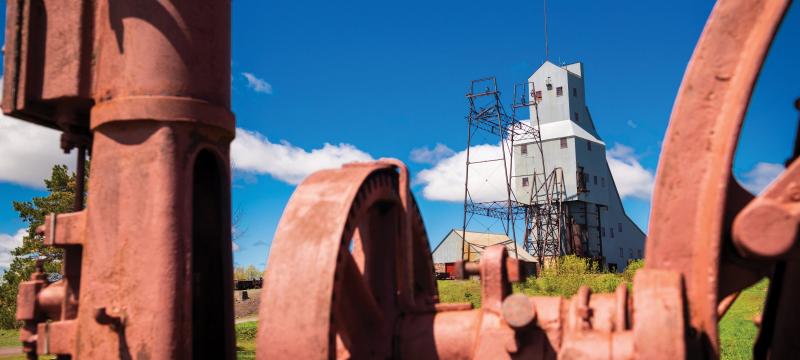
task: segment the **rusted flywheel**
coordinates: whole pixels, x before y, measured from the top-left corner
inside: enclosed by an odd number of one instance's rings
[[[406,170],[397,161],[384,160],[376,163],[347,165],[343,168],[315,173],[302,183],[289,201],[272,244],[261,302],[258,347],[258,358],[387,358],[392,356],[392,342],[397,319],[407,313],[431,309],[436,301],[437,292],[427,238],[418,210],[408,190]]]
[[[689,325],[694,329],[688,342],[703,349],[687,349],[694,354],[705,352],[708,357],[719,356],[718,321],[741,290],[767,275],[772,278],[770,297],[783,304],[782,310],[768,304],[765,321],[775,322],[777,312],[782,312],[786,321],[796,324],[783,329],[797,335],[798,330],[796,306],[799,294],[795,282],[794,289],[783,285],[781,263],[794,255],[795,261],[790,263],[793,281],[798,281],[797,254],[791,255],[790,248],[796,242],[798,211],[796,203],[788,193],[800,178],[799,163],[795,160],[773,185],[756,199],[733,179],[732,166],[741,127],[754,85],[776,31],[789,5],[790,0],[767,0],[763,1],[718,1],[688,66],[676,101],[662,150],[653,199],[646,253],[646,268],[672,270],[682,274],[685,282]],[[767,331],[762,327],[760,343],[778,353],[789,354],[786,347],[792,338],[785,336],[772,346],[765,345]],[[783,298],[778,301],[775,297],[779,295],[783,286]]]
[[[757,77],[773,37],[788,6],[789,0],[720,0],[715,7],[689,65],[674,108],[659,165],[644,268],[636,274],[631,298],[623,284],[615,295],[593,294],[585,286],[572,298],[511,295],[510,282],[520,279],[516,264],[505,262],[503,246],[487,249],[478,266],[463,267],[481,278],[483,308],[435,306],[436,292],[424,228],[407,189],[407,171],[395,162],[367,164],[315,173],[296,190],[283,216],[273,243],[262,298],[257,352],[259,358],[397,357],[498,359],[503,358],[719,358],[718,322],[739,291],[765,277],[770,277],[770,289],[753,357],[789,358],[800,352],[796,334],[800,334],[800,290],[800,246],[797,239],[800,216],[800,164],[794,156],[786,171],[757,198],[734,181],[731,169],[742,121]]]

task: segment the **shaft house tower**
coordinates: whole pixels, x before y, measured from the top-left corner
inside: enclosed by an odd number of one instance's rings
[[[645,235],[626,214],[606,159],[606,145],[599,136],[586,104],[583,63],[577,63],[561,66],[546,61],[528,80],[528,101],[530,112],[530,124],[539,131],[542,153],[538,149],[538,144],[531,140],[522,140],[514,142],[514,192],[519,202],[537,203],[536,186],[546,180],[541,174],[547,174],[553,169],[561,169],[563,173],[564,203],[564,224],[560,226],[561,236],[555,237],[560,243],[550,247],[554,251],[545,255],[552,256],[572,253],[601,260],[611,268],[622,270],[629,260],[643,258]],[[528,236],[535,237],[538,232],[532,231]],[[536,245],[537,239],[525,239]]]

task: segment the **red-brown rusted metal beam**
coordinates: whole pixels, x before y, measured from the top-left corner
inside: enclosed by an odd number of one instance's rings
[[[94,1],[8,0],[4,75],[3,109],[6,114],[63,131],[62,142],[66,150],[91,146],[92,170],[86,210],[49,217],[42,231],[47,244],[66,248],[64,280],[44,288],[38,276],[20,289],[32,287],[37,296],[21,296],[18,306],[29,330],[22,334],[29,355],[47,353],[89,359],[124,358],[170,359],[196,357],[231,358],[235,356],[232,300],[229,144],[234,137],[235,123],[230,108],[230,0]]]

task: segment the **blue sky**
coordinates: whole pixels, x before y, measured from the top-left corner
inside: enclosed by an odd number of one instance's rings
[[[470,79],[495,75],[508,104],[513,83],[524,81],[544,60],[541,1],[465,2],[461,1],[347,2],[283,2],[239,0],[233,2],[232,100],[239,130],[234,152],[233,207],[241,210],[239,249],[234,255],[237,264],[263,266],[279,217],[296,184],[309,170],[347,160],[392,157],[407,161],[414,175],[439,164],[414,162],[410,154],[416,149],[431,149],[436,161],[465,149],[465,97]],[[582,61],[585,67],[586,99],[599,133],[609,148],[628,149],[621,160],[640,175],[654,173],[671,109],[685,67],[714,2],[680,0],[669,2],[617,1],[549,1],[550,60],[556,63]],[[754,189],[761,187],[778,172],[790,150],[798,117],[791,104],[800,93],[799,56],[795,41],[800,37],[800,10],[795,3],[783,23],[754,95],[734,169],[738,177]],[[47,173],[52,164],[66,160],[58,152],[57,134],[42,134],[43,141],[32,146],[29,139],[43,131],[5,118],[0,119],[0,154],[12,154],[0,160],[0,259],[23,225],[11,207],[11,200],[24,200],[43,194],[35,175]],[[418,182],[413,186],[433,243],[461,223],[461,203],[430,200],[421,195],[426,184]],[[627,212],[645,230],[649,214],[649,192],[636,190],[623,199]]]

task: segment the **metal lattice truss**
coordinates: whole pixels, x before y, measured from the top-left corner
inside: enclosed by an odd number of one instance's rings
[[[507,217],[509,208],[511,209],[511,217],[515,220],[525,220],[526,217],[525,204],[520,203],[512,200],[510,204],[506,201],[474,202],[468,202],[466,212],[471,215],[476,215],[494,218],[499,218],[501,219]]]
[[[566,238],[566,221],[564,176],[561,168],[555,168],[548,172],[545,165],[544,154],[539,129],[538,103],[535,94],[535,88],[532,82],[515,85],[512,107],[513,141],[521,141],[534,144],[539,156],[541,173],[526,174],[531,180],[531,191],[524,210],[525,214],[525,225],[524,246],[525,250],[538,259],[540,264],[544,264],[545,259],[569,253],[571,249],[562,245]],[[527,123],[518,120],[517,110],[522,109],[526,114],[532,107],[536,116]]]
[[[563,172],[561,168],[554,168],[546,177],[540,174],[532,176],[534,191],[531,192],[530,205],[525,208],[525,228],[524,246],[525,250],[538,259],[540,264],[544,264],[545,258],[551,258],[566,253],[569,249],[562,246],[566,231],[565,201],[565,191],[563,177]]]
[[[513,149],[516,142],[534,143],[538,150],[541,169],[545,170],[541,138],[538,126],[517,119],[516,109],[527,109],[538,104],[529,102],[527,95],[527,88],[533,89],[533,84],[515,85],[512,116],[507,115],[501,102],[495,78],[489,77],[472,81],[470,91],[466,96],[469,102],[467,152],[463,223],[463,229],[467,230],[476,216],[495,219],[500,222],[506,235],[514,241],[516,251],[516,236],[515,224],[522,220],[525,225],[524,249],[532,255],[540,258],[559,255],[562,251],[561,242],[564,238],[564,195],[563,174],[561,169],[553,169],[550,173],[532,174],[533,185],[529,199],[521,199],[515,194],[512,184],[512,179],[520,174],[512,175]],[[505,181],[506,193],[505,199],[492,199],[488,201],[474,201],[469,184],[470,166],[494,161],[502,161]],[[478,130],[497,137],[500,143],[501,153],[498,158],[473,161],[470,156],[470,148],[473,136]],[[462,253],[469,252],[469,247],[462,244]],[[517,99],[517,93],[521,90],[524,94]]]
[[[462,229],[468,230],[472,221],[477,221],[476,216],[491,218],[500,222],[506,235],[514,242],[514,252],[518,251],[516,245],[515,221],[519,218],[520,209],[517,204],[511,185],[511,167],[513,155],[513,141],[514,133],[508,130],[514,128],[514,121],[505,112],[500,97],[500,93],[497,89],[497,83],[495,77],[490,77],[471,81],[470,91],[466,96],[469,102],[469,112],[467,116],[468,128],[466,159],[463,223]],[[472,165],[489,163],[490,162],[502,162],[503,168],[505,192],[505,198],[481,202],[474,201],[469,184],[470,169]],[[491,136],[496,136],[500,144],[500,153],[498,158],[475,161],[471,158],[470,149],[474,136],[479,130]],[[462,255],[469,259],[470,248],[462,240]]]

